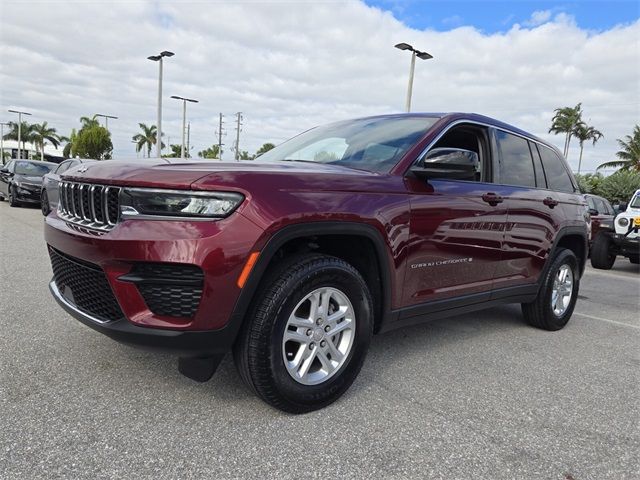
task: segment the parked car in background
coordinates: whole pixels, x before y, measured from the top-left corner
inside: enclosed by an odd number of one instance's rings
[[[59,197],[59,187],[60,175],[70,169],[78,166],[82,164],[95,162],[97,160],[81,159],[75,158],[77,159],[68,159],[62,162],[54,169],[45,175],[44,175],[40,194],[41,200],[41,207],[43,215],[48,215],[51,210],[57,208]]]
[[[587,202],[589,216],[590,218],[590,245],[598,234],[602,229],[607,230],[613,228],[613,223],[616,214],[609,201],[602,197],[590,194],[585,194],[584,197]]]
[[[598,235],[594,240],[591,253],[591,263],[594,268],[605,269],[609,269],[613,266],[618,255],[627,257],[632,264],[640,264],[640,190],[637,190],[630,201],[625,211],[617,215],[609,228],[602,226]]]
[[[507,303],[521,304],[524,318],[538,329],[559,330],[567,324],[575,306],[588,250],[586,204],[564,158],[553,146],[519,129],[484,116],[454,113],[389,115],[351,120],[314,128],[261,155],[256,161],[228,163],[171,159],[99,162],[65,172],[60,181],[60,206],[45,218],[45,235],[54,274],[49,288],[59,305],[85,325],[125,343],[168,350],[179,355],[179,371],[198,381],[210,379],[225,353],[232,351],[239,373],[251,390],[274,407],[297,414],[324,407],[344,393],[359,373],[374,333]]]
[[[42,184],[43,176],[53,170],[57,165],[53,163],[47,162],[27,160],[12,160],[0,170],[0,196],[1,200],[8,199],[12,207],[18,206],[23,203],[34,204],[40,204],[40,193]]]

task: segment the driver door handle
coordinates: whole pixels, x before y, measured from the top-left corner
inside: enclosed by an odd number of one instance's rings
[[[488,203],[493,206],[495,206],[498,204],[503,202],[503,197],[494,193],[490,192],[482,195],[482,200]]]

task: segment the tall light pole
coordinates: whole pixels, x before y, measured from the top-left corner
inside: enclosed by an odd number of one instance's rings
[[[174,53],[169,51],[162,51],[160,54],[147,57],[150,60],[159,62],[159,76],[158,91],[157,114],[157,136],[156,147],[157,157],[161,159],[161,147],[162,129],[161,125],[162,119],[162,91],[163,69],[163,58],[174,56]]]
[[[22,115],[31,115],[31,113],[21,111],[11,110],[7,110],[11,113],[15,113],[18,114],[18,159],[22,159],[21,140],[21,133]]]
[[[9,126],[9,123],[4,122],[0,122],[0,153],[2,164],[3,165],[5,164],[4,157],[4,147],[3,143],[4,133],[4,127],[5,125]]]
[[[193,99],[186,98],[174,95],[170,98],[180,100],[183,102],[183,108],[182,131],[181,157],[183,160],[185,157],[185,146],[186,112],[186,103],[189,102],[194,103],[198,103],[198,101]]]
[[[107,131],[109,130],[108,125],[108,119],[119,119],[117,118],[119,117],[110,115],[102,114],[95,114],[94,117],[101,117],[105,118],[105,127],[107,130]]]
[[[415,65],[415,61],[416,57],[421,59],[426,60],[433,58],[433,56],[426,52],[420,51],[414,48],[410,45],[406,43],[399,43],[394,46],[401,50],[408,50],[412,52],[411,58],[410,71],[407,91],[406,104],[406,112],[410,112],[412,95],[413,84]]]

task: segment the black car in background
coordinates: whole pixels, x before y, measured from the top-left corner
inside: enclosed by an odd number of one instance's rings
[[[41,207],[43,215],[48,215],[51,210],[57,208],[59,197],[59,190],[58,186],[60,179],[60,175],[70,169],[85,163],[92,163],[97,160],[82,159],[76,158],[74,159],[68,159],[60,163],[55,169],[44,175],[42,183],[41,194]]]
[[[40,204],[40,196],[43,176],[56,167],[55,163],[27,160],[12,160],[0,170],[0,196],[1,200],[8,199],[12,207],[18,206],[23,203],[36,204]]]

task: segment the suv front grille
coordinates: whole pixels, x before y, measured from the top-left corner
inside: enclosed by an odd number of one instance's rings
[[[98,266],[66,255],[50,247],[49,252],[56,286],[63,295],[79,309],[102,321],[111,321],[123,318],[124,315],[113,293],[109,283],[102,269]]]
[[[89,228],[106,231],[110,230],[118,223],[120,216],[119,195],[122,188],[119,187],[60,181],[59,186],[59,200],[58,215],[66,221]]]

